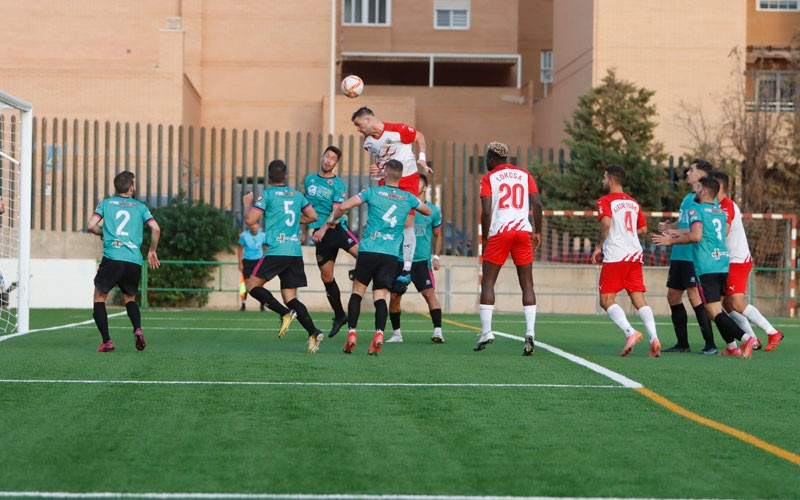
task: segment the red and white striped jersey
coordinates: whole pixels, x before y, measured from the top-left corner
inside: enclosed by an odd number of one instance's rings
[[[412,145],[416,138],[417,130],[409,125],[394,123],[384,123],[384,129],[380,137],[366,136],[363,148],[376,158],[376,164],[382,172],[387,162],[392,159],[400,161],[403,165],[403,177],[417,173],[418,169]]]
[[[615,192],[602,197],[597,202],[598,219],[602,220],[605,216],[611,218],[611,225],[607,236],[603,244],[603,263],[620,262],[643,262],[643,253],[637,230],[646,226],[646,220],[638,202],[633,198],[625,193]]]
[[[727,197],[719,202],[720,206],[727,214],[727,222],[730,226],[726,239],[726,245],[730,259],[730,263],[746,263],[752,260],[747,239],[744,228],[742,215],[738,205]]]
[[[480,197],[492,197],[492,208],[491,221],[488,236],[508,231],[523,231],[532,232],[533,228],[529,219],[529,195],[538,192],[535,182],[529,172],[511,164],[502,164],[485,174],[481,181]]]

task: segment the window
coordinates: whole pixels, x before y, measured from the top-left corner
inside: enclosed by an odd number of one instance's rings
[[[757,72],[756,77],[757,101],[759,109],[764,110],[787,111],[794,109],[794,102],[798,95],[797,73],[786,71],[779,71],[775,72]]]
[[[544,84],[548,84],[553,82],[553,55],[552,50],[543,50],[540,54],[540,82]]]
[[[758,0],[758,10],[781,11],[800,11],[800,0]]]
[[[343,0],[343,17],[342,21],[343,25],[360,26],[389,26],[391,23],[391,0]]]
[[[467,30],[470,26],[470,0],[434,0],[434,28],[444,30]]]

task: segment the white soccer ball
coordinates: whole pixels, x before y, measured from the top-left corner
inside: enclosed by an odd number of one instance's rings
[[[341,85],[341,89],[344,95],[350,98],[354,98],[360,96],[363,92],[364,88],[364,84],[361,78],[355,75],[349,75],[342,80]]]

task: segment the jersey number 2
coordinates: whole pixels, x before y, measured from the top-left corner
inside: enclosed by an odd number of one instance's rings
[[[121,223],[117,226],[116,231],[116,235],[121,236],[127,236],[130,234],[124,230],[125,225],[126,226],[129,221],[131,216],[129,212],[125,210],[120,210],[122,211],[117,212],[115,217],[117,220],[121,218],[123,219]]]

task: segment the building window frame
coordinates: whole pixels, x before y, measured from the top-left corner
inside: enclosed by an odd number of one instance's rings
[[[433,8],[433,26],[435,30],[469,30],[471,25],[471,0],[435,0]]]
[[[391,27],[391,6],[392,0],[342,0],[342,16],[341,21],[343,26],[370,27]]]
[[[756,7],[757,11],[776,12],[800,12],[800,0],[756,0]]]
[[[758,71],[755,75],[755,101],[754,105],[760,110],[771,111],[793,111],[795,107],[795,101],[800,93],[800,87],[797,82],[798,71]]]

